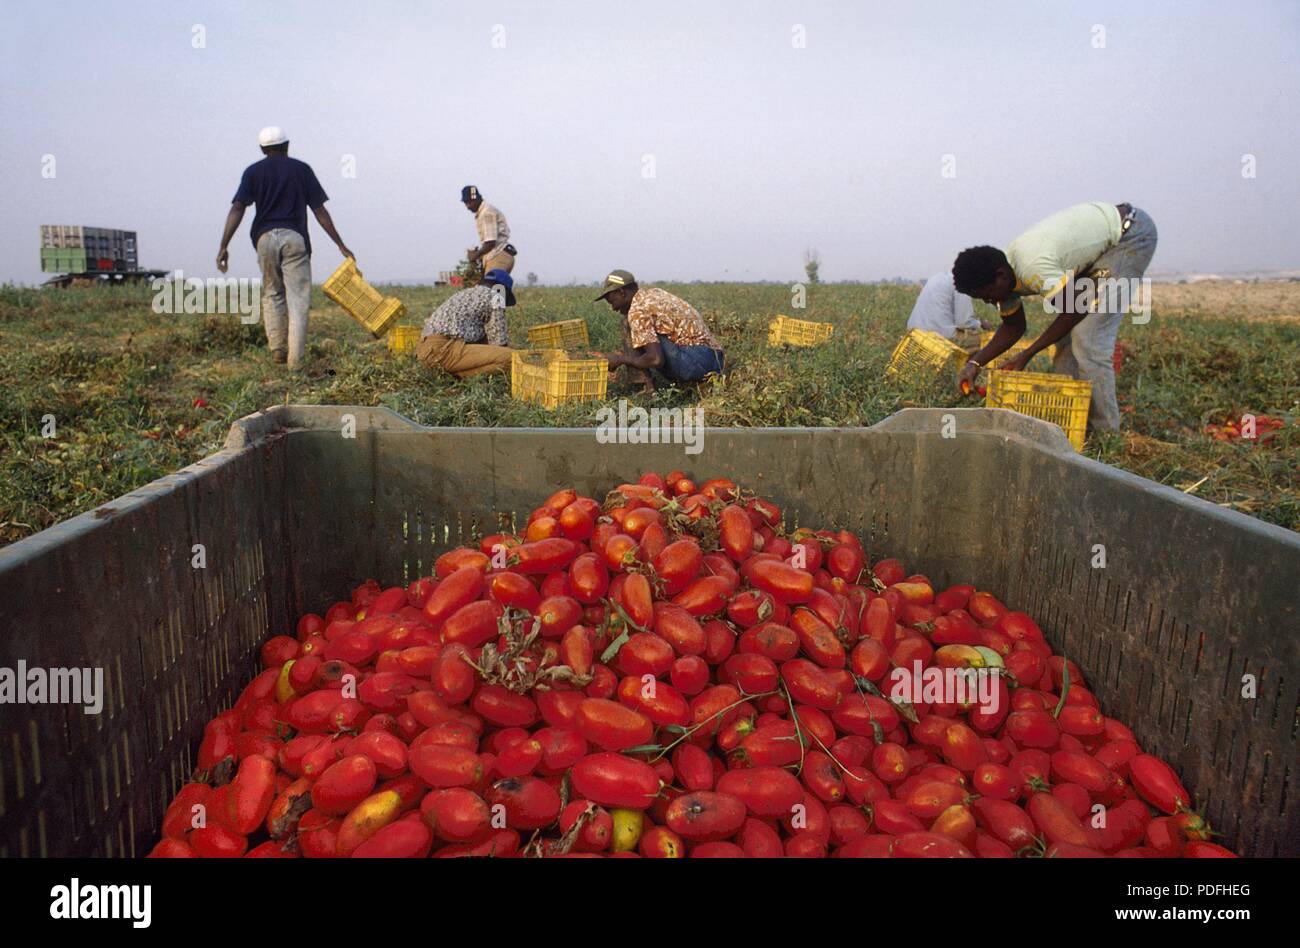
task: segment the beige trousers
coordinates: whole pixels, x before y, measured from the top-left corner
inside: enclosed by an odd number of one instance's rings
[[[430,369],[440,368],[460,378],[481,374],[508,371],[511,365],[513,348],[484,344],[470,344],[460,339],[435,334],[423,337],[417,346],[416,359]]]
[[[311,289],[310,257],[303,237],[295,231],[285,228],[276,228],[261,234],[257,244],[257,254],[262,276],[262,302],[264,322],[270,352],[287,352],[287,365],[296,367],[303,359],[307,332]]]
[[[508,273],[512,272],[515,261],[515,256],[501,249],[494,249],[481,259],[485,273],[493,269],[503,269]]]

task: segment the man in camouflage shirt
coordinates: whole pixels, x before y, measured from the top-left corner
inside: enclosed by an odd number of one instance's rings
[[[721,374],[724,370],[724,353],[698,311],[687,302],[660,288],[640,288],[632,274],[624,270],[615,270],[608,275],[596,300],[605,299],[614,310],[623,316],[624,351],[606,355],[612,372],[621,366],[628,366],[633,380],[643,382],[643,392],[653,392],[654,384],[648,370],[653,369],[673,383],[692,383],[700,381],[710,374]]]
[[[503,270],[495,269],[487,272],[479,285],[458,291],[432,312],[425,323],[416,352],[417,359],[428,368],[441,368],[461,378],[484,373],[506,371],[511,364],[512,350],[509,346],[505,307],[515,305],[512,277]]]

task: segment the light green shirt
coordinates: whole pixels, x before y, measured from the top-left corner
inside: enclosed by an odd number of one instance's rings
[[[1091,202],[1076,205],[1061,211],[1039,222],[1014,240],[1006,250],[1006,255],[1017,280],[1013,292],[1000,306],[1000,314],[1006,316],[1018,309],[1024,296],[1039,295],[1050,299],[1076,275],[1081,275],[1105,252],[1118,242],[1122,234],[1122,223],[1117,206],[1107,203]]]

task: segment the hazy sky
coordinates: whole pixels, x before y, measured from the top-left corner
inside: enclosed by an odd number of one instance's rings
[[[1293,2],[717,2],[257,2],[19,3],[5,0],[0,58],[0,281],[39,282],[39,224],[75,223],[137,230],[143,265],[212,276],[221,226],[243,167],[259,158],[255,135],[264,124],[284,126],[294,155],[311,163],[329,194],[332,216],[369,278],[426,279],[453,266],[475,237],[458,189],[473,182],[507,214],[520,253],[515,276],[535,271],[544,282],[595,281],[614,266],[654,279],[795,279],[806,247],[817,247],[828,281],[921,275],[949,267],[956,250],[975,243],[1003,244],[1044,215],[1081,200],[1129,201],[1151,212],[1161,234],[1153,271],[1274,269],[1300,267],[1300,4]],[[232,246],[232,275],[255,275],[249,213]],[[338,265],[338,253],[312,221],[317,281]],[[1242,177],[1246,154],[1254,156],[1255,178]],[[55,177],[42,177],[45,155],[55,158]],[[345,156],[355,156],[355,177],[344,177]]]

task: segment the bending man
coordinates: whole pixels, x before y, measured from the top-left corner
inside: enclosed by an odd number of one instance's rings
[[[1089,426],[1106,431],[1119,431],[1120,421],[1112,359],[1120,324],[1134,297],[1141,294],[1139,282],[1153,257],[1157,241],[1157,229],[1148,214],[1126,203],[1114,204],[1096,202],[1076,205],[1044,219],[1013,241],[1004,252],[988,245],[970,248],[959,253],[952,271],[955,290],[998,306],[1002,321],[993,339],[970,359],[958,375],[958,384],[973,382],[981,367],[1011,347],[1026,331],[1022,297],[1040,295],[1048,312],[1059,315],[1029,347],[1004,365],[1005,369],[1020,370],[1039,352],[1055,343],[1054,371],[1093,383]]]
[[[505,307],[515,305],[512,277],[503,270],[494,269],[487,272],[479,285],[457,291],[435,310],[425,322],[416,353],[417,359],[429,369],[440,368],[460,378],[486,373],[507,371],[510,367],[513,350],[509,346]]]

